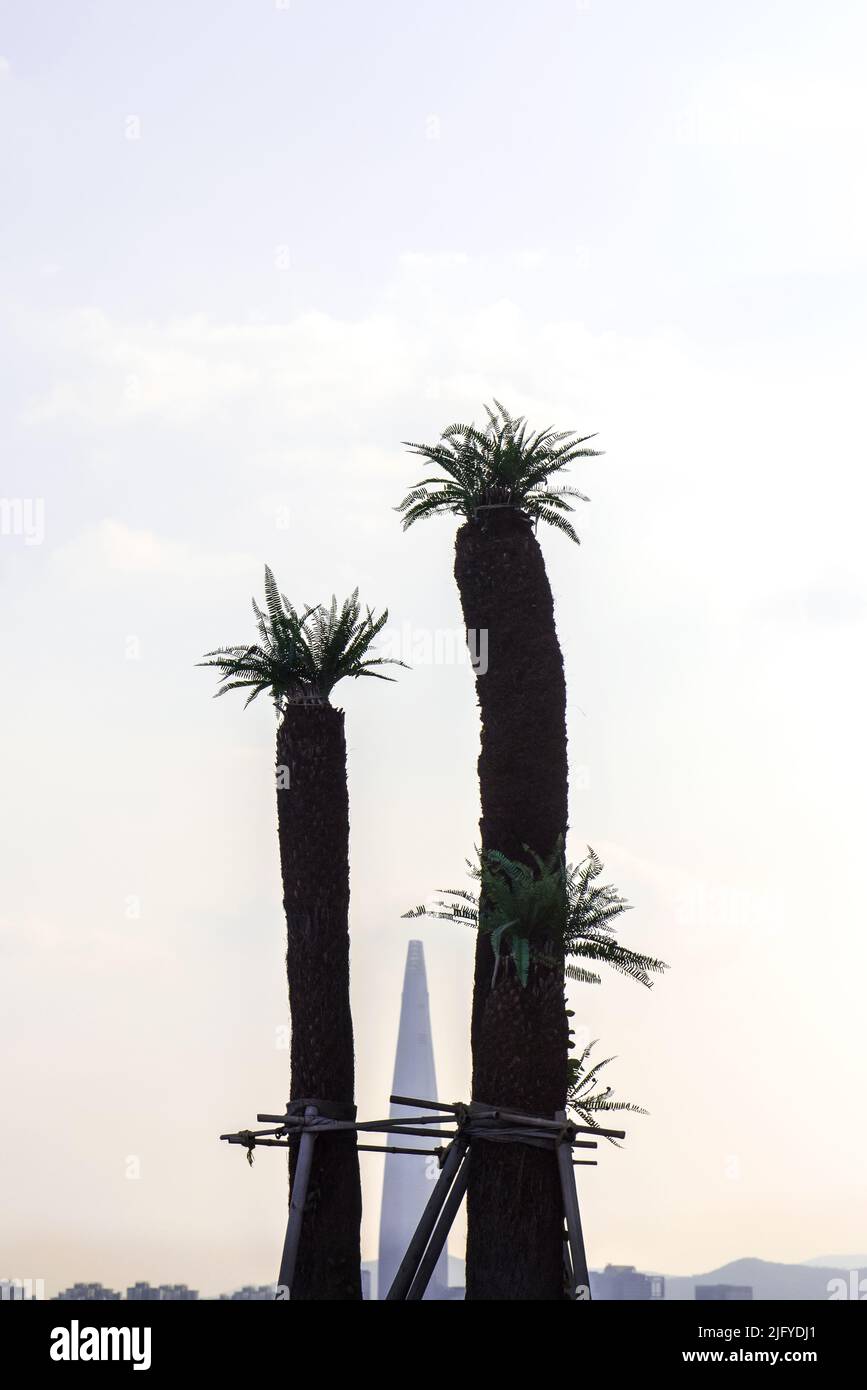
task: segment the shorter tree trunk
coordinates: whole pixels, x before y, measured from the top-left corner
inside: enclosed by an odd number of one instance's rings
[[[325,705],[289,705],[283,717],[277,737],[278,824],[287,933],[287,973],[291,1022],[291,1098],[351,1104],[354,1098],[354,1052],[349,986],[349,927],[348,800],[343,712]],[[361,1299],[360,1252],[361,1190],[355,1134],[323,1134],[316,1142],[292,1293],[293,1300]],[[290,1149],[290,1179],[294,1174],[298,1147]]]

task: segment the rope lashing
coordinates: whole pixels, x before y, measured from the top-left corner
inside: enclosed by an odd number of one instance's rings
[[[253,1151],[256,1146],[256,1137],[251,1130],[239,1131],[238,1137],[246,1150],[247,1161],[250,1167],[254,1166]]]
[[[330,1133],[355,1134],[357,1143],[364,1135],[388,1137],[408,1136],[449,1139],[450,1143],[434,1148],[379,1148],[372,1151],[412,1153],[437,1157],[441,1169],[455,1139],[467,1143],[477,1140],[493,1143],[516,1143],[552,1150],[563,1148],[596,1149],[601,1138],[623,1140],[625,1132],[576,1124],[560,1112],[552,1118],[512,1111],[476,1102],[448,1104],[392,1095],[391,1103],[436,1111],[432,1114],[393,1116],[383,1120],[359,1122],[353,1104],[296,1099],[289,1102],[283,1115],[259,1114],[257,1119],[277,1127],[257,1131],[243,1130],[220,1138],[246,1148],[248,1162],[252,1167],[255,1146],[292,1147],[306,1134],[318,1136]],[[359,1143],[359,1150],[369,1150],[372,1145]]]

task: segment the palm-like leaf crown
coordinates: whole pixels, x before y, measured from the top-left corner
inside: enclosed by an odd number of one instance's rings
[[[300,614],[279,590],[271,569],[265,568],[265,612],[252,600],[260,640],[252,645],[225,647],[208,653],[199,665],[214,667],[221,673],[217,697],[239,687],[250,690],[244,707],[262,693],[269,692],[279,713],[292,704],[325,704],[335,685],[342,679],[370,676],[386,680],[394,679],[373,668],[389,664],[405,666],[399,659],[370,656],[371,645],[387,621],[388,609],[377,618],[368,607],[363,615],[356,591],[339,606],[334,596],[330,605],[306,606]]]
[[[593,1129],[602,1128],[597,1117],[604,1117],[615,1112],[626,1112],[644,1114],[649,1113],[637,1104],[615,1098],[613,1087],[600,1081],[600,1072],[616,1058],[609,1057],[590,1066],[590,1055],[598,1040],[594,1040],[587,1045],[580,1054],[573,1054],[569,1059],[567,1104],[582,1123]],[[618,1140],[610,1139],[611,1143],[619,1147]]]
[[[583,446],[596,435],[579,436],[573,432],[556,432],[550,427],[531,434],[523,417],[513,417],[499,401],[494,400],[495,410],[485,406],[489,424],[481,431],[473,424],[452,423],[433,446],[404,441],[409,451],[441,469],[444,476],[425,477],[415,484],[396,510],[402,514],[404,530],[425,517],[444,512],[478,520],[479,513],[495,508],[515,508],[537,522],[548,522],[579,544],[579,538],[566,514],[575,509],[569,499],[590,500],[575,488],[551,485],[553,476],[577,458],[598,456],[602,451]]]
[[[596,884],[604,865],[589,846],[587,858],[576,866],[567,865],[560,850],[546,861],[531,853],[534,869],[492,850],[476,862],[466,861],[469,874],[480,886],[476,889],[438,890],[444,895],[430,906],[420,905],[404,915],[410,919],[425,916],[467,924],[490,936],[495,959],[494,976],[495,981],[506,945],[521,983],[526,985],[531,959],[553,965],[552,949],[556,944],[570,957],[602,964],[651,988],[651,975],[667,968],[663,961],[625,947],[615,940],[615,921],[630,905],[609,885]],[[586,983],[600,983],[601,976],[583,965],[568,963],[565,972],[570,979]]]

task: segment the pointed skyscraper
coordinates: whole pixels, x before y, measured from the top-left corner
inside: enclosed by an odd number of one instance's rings
[[[438,1173],[436,1160],[414,1155],[387,1154],[385,1158],[380,1229],[378,1274],[378,1299],[384,1299],[431,1192]],[[423,946],[421,941],[409,941],[406,961],[392,1093],[429,1100],[438,1100]],[[447,1256],[444,1250],[436,1266],[425,1297],[429,1299],[442,1298],[448,1283]],[[390,1117],[404,1117],[420,1113],[408,1107],[391,1104]],[[423,1139],[412,1137],[411,1146],[434,1150],[442,1141],[433,1138],[428,1145]],[[389,1136],[389,1142],[394,1142],[397,1136]]]

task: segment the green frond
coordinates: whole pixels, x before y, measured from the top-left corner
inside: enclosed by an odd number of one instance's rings
[[[611,1056],[589,1067],[590,1055],[598,1040],[594,1040],[588,1044],[580,1054],[570,1056],[567,1105],[581,1123],[594,1130],[607,1127],[600,1124],[597,1116],[605,1116],[620,1112],[647,1115],[647,1111],[641,1106],[629,1101],[616,1099],[611,1084],[600,1088],[599,1073],[615,1059]],[[613,1145],[620,1147],[619,1141],[611,1139]]]
[[[548,491],[547,495],[550,500],[561,499],[565,497],[573,497],[582,501],[589,502],[590,498],[576,488],[566,486],[562,486]]]
[[[430,445],[403,441],[409,452],[435,465],[445,476],[426,478],[413,486],[395,510],[401,513],[404,531],[420,520],[444,512],[476,520],[481,509],[492,506],[511,506],[538,521],[546,522],[578,542],[577,532],[559,513],[572,509],[565,499],[589,500],[575,488],[550,488],[550,477],[578,458],[598,456],[602,451],[585,447],[595,434],[580,435],[567,431],[556,432],[549,427],[530,435],[524,417],[513,417],[503,404],[494,399],[494,407],[483,406],[489,421],[484,429],[458,421],[444,428],[438,442]]]
[[[561,847],[546,860],[524,847],[528,862],[513,860],[498,851],[477,852],[477,861],[466,861],[469,875],[478,886],[476,893],[466,889],[439,890],[442,896],[431,905],[406,915],[425,916],[469,925],[490,938],[495,959],[510,955],[523,984],[533,962],[550,970],[559,967],[566,956],[565,975],[572,981],[584,984],[600,984],[600,974],[584,965],[584,961],[604,966],[647,987],[653,984],[651,976],[667,970],[666,962],[623,945],[614,938],[617,918],[632,907],[610,886],[598,882],[604,870],[601,859],[590,846],[586,858],[576,865],[567,865]]]
[[[601,976],[593,972],[588,971],[582,968],[568,963],[565,968],[566,977],[573,981],[578,983],[597,984],[601,983]]]
[[[560,531],[576,544],[580,544],[580,539],[574,527],[556,510],[552,507],[534,503],[530,514],[534,519],[543,521]]]
[[[330,605],[306,605],[300,613],[280,591],[271,568],[265,566],[265,611],[252,600],[259,640],[255,645],[226,647],[208,653],[198,665],[214,667],[220,672],[218,695],[246,686],[250,691],[246,704],[268,690],[279,713],[296,701],[327,701],[335,685],[342,679],[369,677],[394,680],[376,668],[388,665],[407,666],[400,659],[374,656],[370,650],[388,618],[387,609],[377,617],[369,607],[362,616],[357,588],[341,605],[333,595]]]

